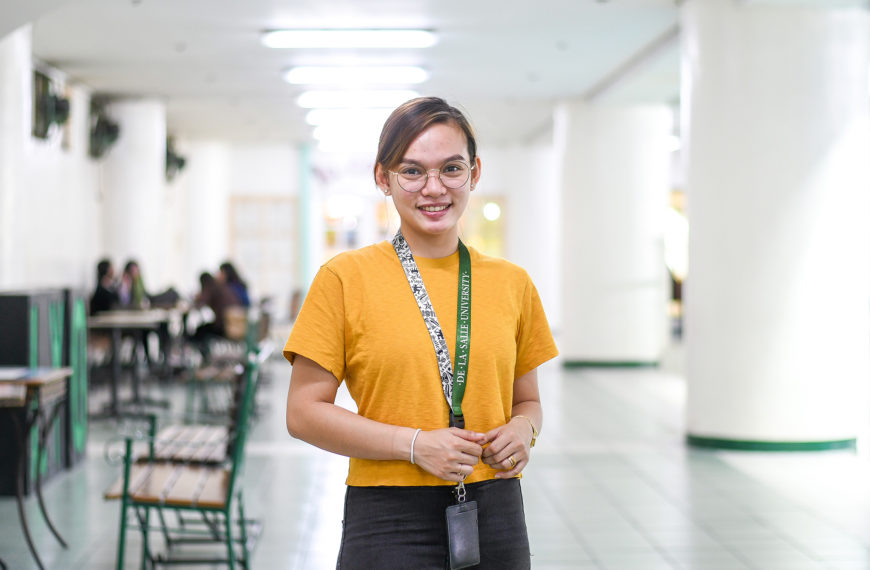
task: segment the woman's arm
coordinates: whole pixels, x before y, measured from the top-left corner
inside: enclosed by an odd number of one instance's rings
[[[495,476],[499,478],[510,478],[520,473],[528,463],[530,458],[530,445],[534,435],[532,425],[539,431],[542,425],[543,417],[538,387],[537,369],[534,369],[515,379],[513,392],[512,417],[509,422],[492,430],[486,434],[486,441],[491,442],[482,455],[482,460],[496,469],[504,470]],[[515,463],[511,463],[511,457]]]
[[[294,361],[287,401],[287,429],[292,436],[328,451],[349,457],[378,460],[410,460],[411,443],[416,431],[414,427],[395,426],[371,420],[336,405],[335,400],[340,383],[333,374],[309,359],[296,354]],[[482,454],[481,442],[484,435],[454,428],[420,432],[414,444],[415,463],[434,475],[446,480],[459,481],[470,473]]]

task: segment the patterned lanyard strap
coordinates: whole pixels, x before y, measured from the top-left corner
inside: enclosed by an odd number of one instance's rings
[[[443,392],[450,411],[450,426],[464,428],[465,424],[461,406],[466,385],[470,342],[471,291],[471,267],[469,251],[459,240],[459,272],[457,302],[457,328],[455,358],[455,373],[451,362],[449,350],[440,325],[429,298],[417,265],[406,241],[399,230],[392,242],[424,320],[434,347],[440,374]]]

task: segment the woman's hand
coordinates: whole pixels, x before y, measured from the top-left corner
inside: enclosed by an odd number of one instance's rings
[[[453,427],[429,431],[421,431],[417,437],[414,447],[414,457],[415,463],[431,474],[445,480],[457,482],[463,481],[473,471],[474,467],[479,461],[483,450],[484,434]]]
[[[522,418],[514,418],[508,423],[489,431],[485,435],[485,442],[489,443],[482,455],[481,459],[486,464],[501,472],[496,474],[496,478],[510,478],[520,474],[530,460],[530,444],[532,437],[532,431],[529,422]]]

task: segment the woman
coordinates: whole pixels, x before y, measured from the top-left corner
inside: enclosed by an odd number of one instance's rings
[[[530,557],[518,477],[530,460],[530,450],[542,422],[536,367],[558,354],[537,293],[526,272],[513,264],[469,250],[460,242],[458,222],[482,173],[472,129],[462,113],[439,98],[419,98],[395,109],[383,127],[373,174],[378,188],[392,199],[402,221],[397,238],[336,256],[322,267],[315,278],[283,352],[293,365],[287,405],[287,426],[292,435],[327,450],[350,457],[339,568],[463,568],[456,540],[448,541],[448,520],[447,507],[455,507],[464,491],[466,505],[476,502],[480,568],[528,568]],[[357,415],[335,405],[336,392],[343,379],[357,404]],[[472,536],[474,528],[466,527],[461,536]]]
[[[119,295],[122,307],[132,309],[146,309],[149,305],[148,296],[145,290],[143,281],[138,263],[131,259],[125,264],[119,287]]]
[[[229,287],[216,279],[209,272],[202,272],[199,277],[200,285],[200,291],[195,297],[194,302],[196,307],[208,306],[214,315],[213,321],[201,323],[189,339],[199,346],[201,351],[205,351],[209,340],[215,337],[225,337],[227,332],[226,327],[227,321],[226,316],[229,308],[242,305],[239,300]]]
[[[90,300],[90,313],[92,316],[98,313],[116,309],[120,303],[120,298],[115,283],[113,265],[109,259],[102,259],[97,263],[96,276],[96,286]]]
[[[232,263],[227,261],[219,265],[219,270],[218,279],[229,287],[239,300],[242,306],[246,307],[250,307],[250,300],[246,283],[241,277]]]

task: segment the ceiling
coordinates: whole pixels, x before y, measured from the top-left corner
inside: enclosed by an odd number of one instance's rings
[[[294,99],[304,88],[283,82],[282,71],[299,64],[415,64],[428,69],[430,79],[415,88],[422,94],[442,96],[468,110],[483,145],[523,142],[547,131],[556,101],[594,97],[619,101],[675,103],[679,93],[678,9],[674,0],[352,0],[14,0],[5,0],[0,15],[32,18],[34,57],[64,72],[69,80],[87,85],[96,92],[127,97],[156,97],[166,102],[169,133],[180,137],[294,143],[310,141],[311,131]],[[387,28],[420,27],[436,31],[440,41],[431,48],[396,50],[277,50],[264,47],[258,38],[263,30],[279,28]]]

